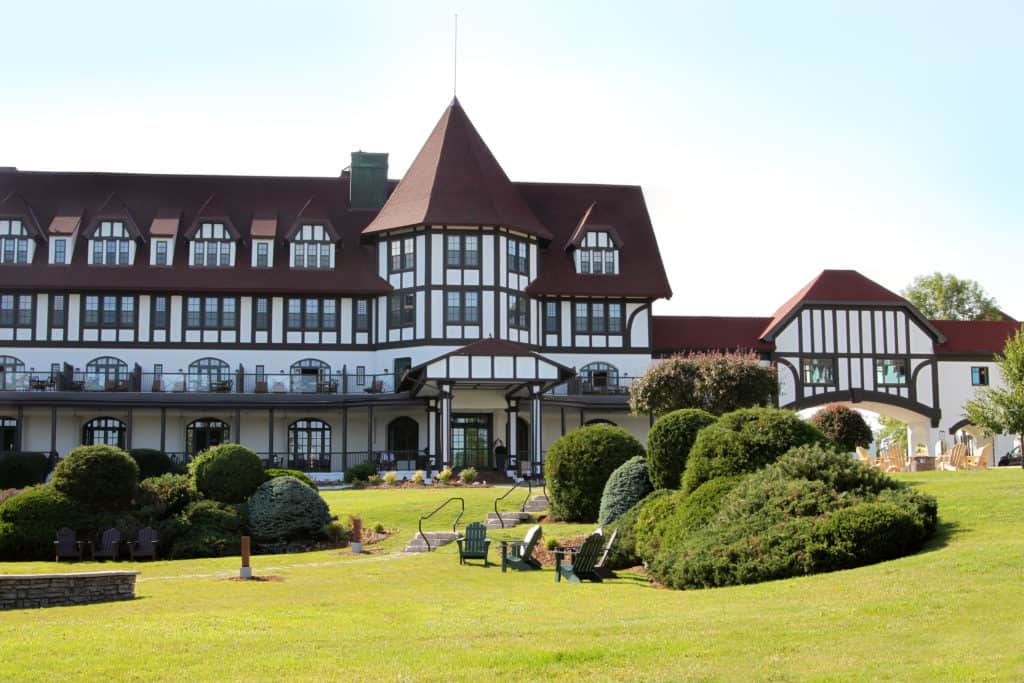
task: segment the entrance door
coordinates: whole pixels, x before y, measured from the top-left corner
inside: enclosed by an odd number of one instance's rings
[[[17,451],[17,421],[13,418],[0,418],[0,452]]]
[[[493,469],[494,465],[493,461],[491,427],[492,416],[488,414],[461,414],[452,416],[451,433],[452,463],[455,468],[473,467],[477,469]]]
[[[195,456],[211,447],[225,443],[230,439],[230,428],[225,422],[214,419],[200,419],[189,424],[186,431],[186,446],[189,454]]]

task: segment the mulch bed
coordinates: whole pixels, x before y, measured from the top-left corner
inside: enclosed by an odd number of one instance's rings
[[[284,577],[277,575],[255,575],[249,579],[245,579],[237,576],[228,578],[225,580],[236,582],[284,582]]]

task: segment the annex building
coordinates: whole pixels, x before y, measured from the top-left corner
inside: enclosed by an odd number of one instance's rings
[[[457,100],[452,101],[401,181],[388,180],[387,154],[354,152],[350,167],[334,178],[200,176],[0,170],[0,450],[42,451],[61,456],[82,442],[160,449],[183,461],[219,442],[240,441],[274,464],[330,475],[365,460],[405,472],[452,466],[504,471],[539,471],[547,447],[564,432],[594,421],[615,422],[643,438],[651,420],[628,414],[629,385],[661,354],[750,348],[780,367],[780,405],[801,409],[839,400],[895,416],[910,424],[911,442],[932,444],[965,428],[961,406],[978,386],[1000,382],[992,357],[1019,326],[1016,321],[957,323],[925,320],[906,300],[852,271],[825,271],[769,318],[655,317],[651,304],[672,294],[641,189],[637,186],[510,182]]]

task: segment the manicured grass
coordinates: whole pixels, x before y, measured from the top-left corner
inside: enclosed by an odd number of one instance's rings
[[[459,566],[452,546],[428,555],[375,555],[356,558],[335,551],[255,558],[255,573],[283,576],[283,582],[229,582],[223,578],[237,571],[237,558],[140,564],[139,600],[123,603],[0,613],[0,680],[58,679],[172,680],[487,680],[497,678],[543,679],[914,680],[1024,680],[1024,654],[1020,653],[1024,607],[1024,471],[1010,471],[900,475],[938,497],[942,524],[939,537],[919,555],[856,570],[743,587],[683,592],[654,589],[631,573],[602,585],[555,584],[552,571],[501,574],[498,567]],[[403,529],[387,546],[396,549],[410,538],[419,515],[442,501],[448,491],[367,491],[326,493],[335,513],[360,512],[365,521]],[[467,490],[467,519],[481,519],[497,489]],[[0,564],[1,572],[53,571],[53,564]],[[568,535],[586,527],[545,527],[547,534]],[[84,572],[98,566],[86,563],[73,567]]]

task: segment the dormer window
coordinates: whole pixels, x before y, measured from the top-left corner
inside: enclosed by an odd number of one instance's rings
[[[25,264],[29,262],[29,240],[27,229],[21,220],[15,219],[11,220],[3,219],[0,223],[0,262],[7,264]]]
[[[577,273],[584,274],[619,274],[619,261],[618,248],[608,232],[592,230],[586,233],[581,243],[574,253],[575,262]]]
[[[322,224],[303,224],[296,233],[291,245],[291,268],[319,269],[332,269],[334,265],[334,245],[330,235]]]
[[[90,263],[94,265],[130,265],[133,257],[134,243],[122,221],[102,221],[90,240]]]
[[[234,240],[223,223],[204,222],[197,229],[193,238],[191,248],[191,261],[190,265],[202,267],[229,267],[234,265],[234,257],[235,245]]]

